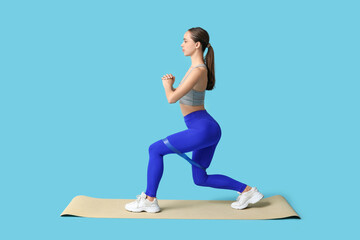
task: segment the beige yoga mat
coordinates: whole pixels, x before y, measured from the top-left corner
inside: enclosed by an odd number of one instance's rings
[[[133,201],[136,199],[106,199],[96,198],[80,195],[73,198],[69,205],[65,209],[60,216],[72,216],[98,218],[139,218],[162,219],[274,219],[295,217],[300,219],[300,217],[289,204],[284,197],[280,195],[264,198],[255,204],[250,204],[246,209],[238,210],[231,208],[231,203],[235,201],[213,200],[166,200],[158,199],[158,203],[161,211],[157,213],[152,213],[142,212],[138,213],[130,212],[125,209],[125,204]]]

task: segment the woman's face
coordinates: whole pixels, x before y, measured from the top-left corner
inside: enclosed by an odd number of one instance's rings
[[[185,56],[187,56],[192,55],[195,51],[196,50],[195,46],[195,42],[191,39],[191,35],[189,31],[187,31],[184,35],[184,40],[182,44],[181,45],[183,51]]]

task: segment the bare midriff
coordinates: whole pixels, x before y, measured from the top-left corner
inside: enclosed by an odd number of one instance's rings
[[[183,116],[185,116],[195,111],[201,110],[205,110],[204,105],[194,106],[187,105],[183,104],[180,103],[181,113],[182,111]]]

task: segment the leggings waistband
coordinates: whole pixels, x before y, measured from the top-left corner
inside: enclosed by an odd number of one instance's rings
[[[185,116],[184,117],[185,122],[195,118],[198,118],[206,116],[210,116],[210,114],[205,110],[197,110],[199,111],[195,111]]]

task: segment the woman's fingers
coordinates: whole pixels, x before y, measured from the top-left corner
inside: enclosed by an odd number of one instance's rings
[[[173,75],[171,74],[165,74],[167,75],[163,75],[162,79],[166,79],[173,78]]]

